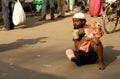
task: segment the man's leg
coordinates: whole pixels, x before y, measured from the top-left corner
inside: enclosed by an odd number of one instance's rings
[[[59,17],[62,18],[65,16],[65,0],[58,0],[58,2],[59,14],[58,19]]]
[[[10,8],[8,9],[10,10],[9,17],[10,25],[10,29],[14,29],[14,26],[16,25],[14,25],[12,20],[14,7],[15,4],[11,1],[9,5]]]
[[[54,20],[54,11],[55,7],[54,4],[54,0],[49,0],[50,6],[50,10],[51,20]]]
[[[33,8],[33,5],[31,1],[29,4],[29,7],[31,12],[35,12]]]
[[[9,17],[10,19],[9,12],[9,4],[6,0],[2,0],[2,11],[4,23],[4,28],[7,30],[11,29],[10,28],[10,24]]]
[[[91,41],[91,45],[94,50],[96,53],[98,57],[99,65],[99,69],[103,69],[104,66],[103,61],[103,47],[101,42],[99,40],[99,43],[97,44],[93,41]]]
[[[59,13],[60,13],[60,0],[57,0],[57,4]]]
[[[74,54],[74,51],[71,49],[67,49],[66,51],[66,55],[69,60],[73,62],[74,62],[76,58]]]
[[[61,0],[61,15],[64,16],[65,16],[65,0]]]
[[[46,20],[46,9],[48,0],[43,0],[42,9],[41,14],[41,18],[42,20]]]

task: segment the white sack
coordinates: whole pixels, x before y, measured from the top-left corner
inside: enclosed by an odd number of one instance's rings
[[[17,1],[14,6],[13,15],[12,20],[14,24],[15,25],[19,25],[25,23],[26,19],[26,15],[22,6],[19,0],[17,0]]]

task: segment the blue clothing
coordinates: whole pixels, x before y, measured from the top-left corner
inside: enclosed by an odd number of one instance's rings
[[[43,0],[42,8],[41,15],[42,20],[46,20],[46,12],[48,1],[50,5],[50,12],[51,20],[54,20],[54,11],[55,7],[54,4],[54,0]]]

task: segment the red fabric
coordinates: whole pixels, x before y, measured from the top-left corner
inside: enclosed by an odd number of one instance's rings
[[[103,13],[102,0],[90,0],[89,5],[89,12],[88,13],[92,16],[98,16],[102,14]]]

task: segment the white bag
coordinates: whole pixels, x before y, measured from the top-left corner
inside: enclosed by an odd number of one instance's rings
[[[22,6],[19,0],[17,0],[16,4],[15,2],[13,13],[12,20],[14,24],[15,25],[19,25],[25,23],[26,19],[26,15]]]

